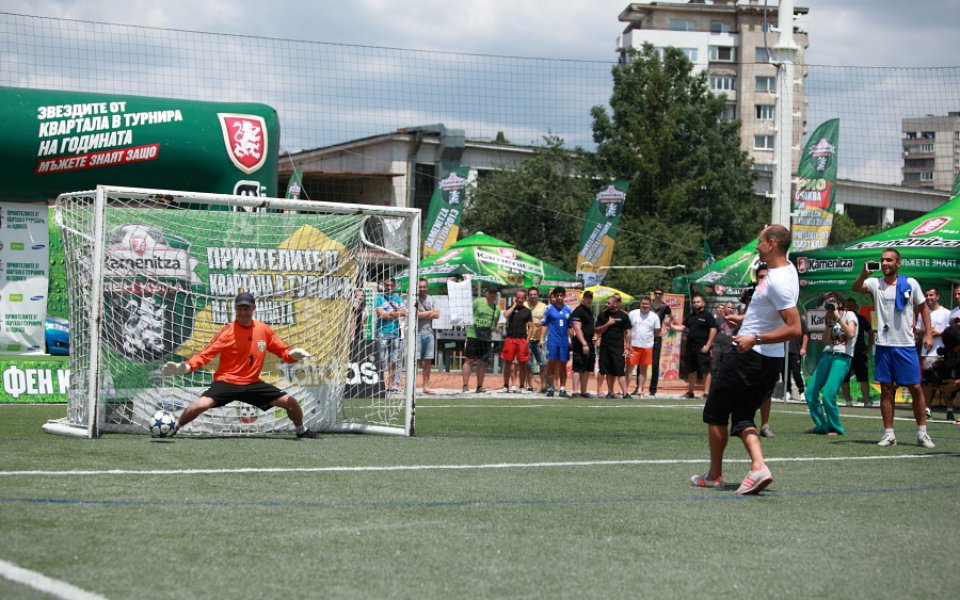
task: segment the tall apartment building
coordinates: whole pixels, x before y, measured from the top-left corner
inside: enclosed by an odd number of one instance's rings
[[[943,116],[928,115],[923,117],[910,117],[902,119],[902,146],[903,150],[902,185],[906,187],[916,187],[950,191],[957,173],[960,169],[960,111],[955,111]]]
[[[657,48],[676,47],[682,50],[693,63],[696,71],[707,70],[710,89],[715,93],[725,95],[727,102],[725,118],[741,120],[741,145],[753,158],[757,169],[772,170],[776,131],[774,125],[777,68],[770,60],[779,35],[777,28],[778,6],[772,1],[767,7],[759,0],[689,0],[671,2],[657,1],[631,3],[620,13],[619,20],[628,24],[617,40],[622,62],[626,61],[629,48],[641,49],[647,41]],[[794,30],[794,41],[800,49],[795,59],[793,161],[791,172],[796,170],[806,127],[806,108],[804,55],[809,43],[807,33]],[[808,9],[795,6],[794,14],[806,14]]]

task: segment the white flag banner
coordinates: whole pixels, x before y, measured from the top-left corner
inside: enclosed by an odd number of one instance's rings
[[[44,337],[49,269],[49,259],[48,210],[46,204],[0,202],[0,354],[12,354],[21,355],[45,353]]]

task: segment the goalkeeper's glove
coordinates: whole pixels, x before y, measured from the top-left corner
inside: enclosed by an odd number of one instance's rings
[[[289,351],[289,355],[292,359],[296,361],[300,361],[311,356],[312,355],[302,348],[295,348]]]
[[[188,363],[184,362],[179,362],[167,361],[161,368],[161,373],[165,376],[184,375],[190,372],[191,369]]]

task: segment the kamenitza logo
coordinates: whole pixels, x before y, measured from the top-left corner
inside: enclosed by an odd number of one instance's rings
[[[217,113],[219,118],[228,155],[235,166],[248,175],[260,169],[266,161],[268,144],[266,124],[264,118],[256,115]]]
[[[797,263],[797,269],[799,273],[803,273],[826,270],[837,271],[852,271],[854,263],[853,259],[840,257],[824,259],[816,259],[808,257],[799,257]]]
[[[932,218],[926,220],[913,229],[908,235],[909,237],[927,235],[940,229],[946,225],[952,218],[948,216],[941,216]]]

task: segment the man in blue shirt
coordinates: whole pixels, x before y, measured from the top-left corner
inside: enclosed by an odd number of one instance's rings
[[[392,278],[388,278],[383,283],[383,293],[378,296],[375,304],[377,317],[376,326],[376,332],[379,345],[379,355],[384,385],[388,391],[399,391],[401,378],[402,343],[400,337],[400,321],[407,313],[402,297],[394,291],[397,282]]]
[[[546,342],[547,356],[547,370],[553,381],[559,383],[559,396],[565,398],[570,396],[565,389],[566,373],[566,364],[569,358],[569,336],[571,309],[563,303],[565,292],[565,288],[559,287],[551,291],[550,299],[551,303],[545,311],[541,324],[547,327],[547,338]],[[547,393],[548,398],[554,396],[551,388]]]

